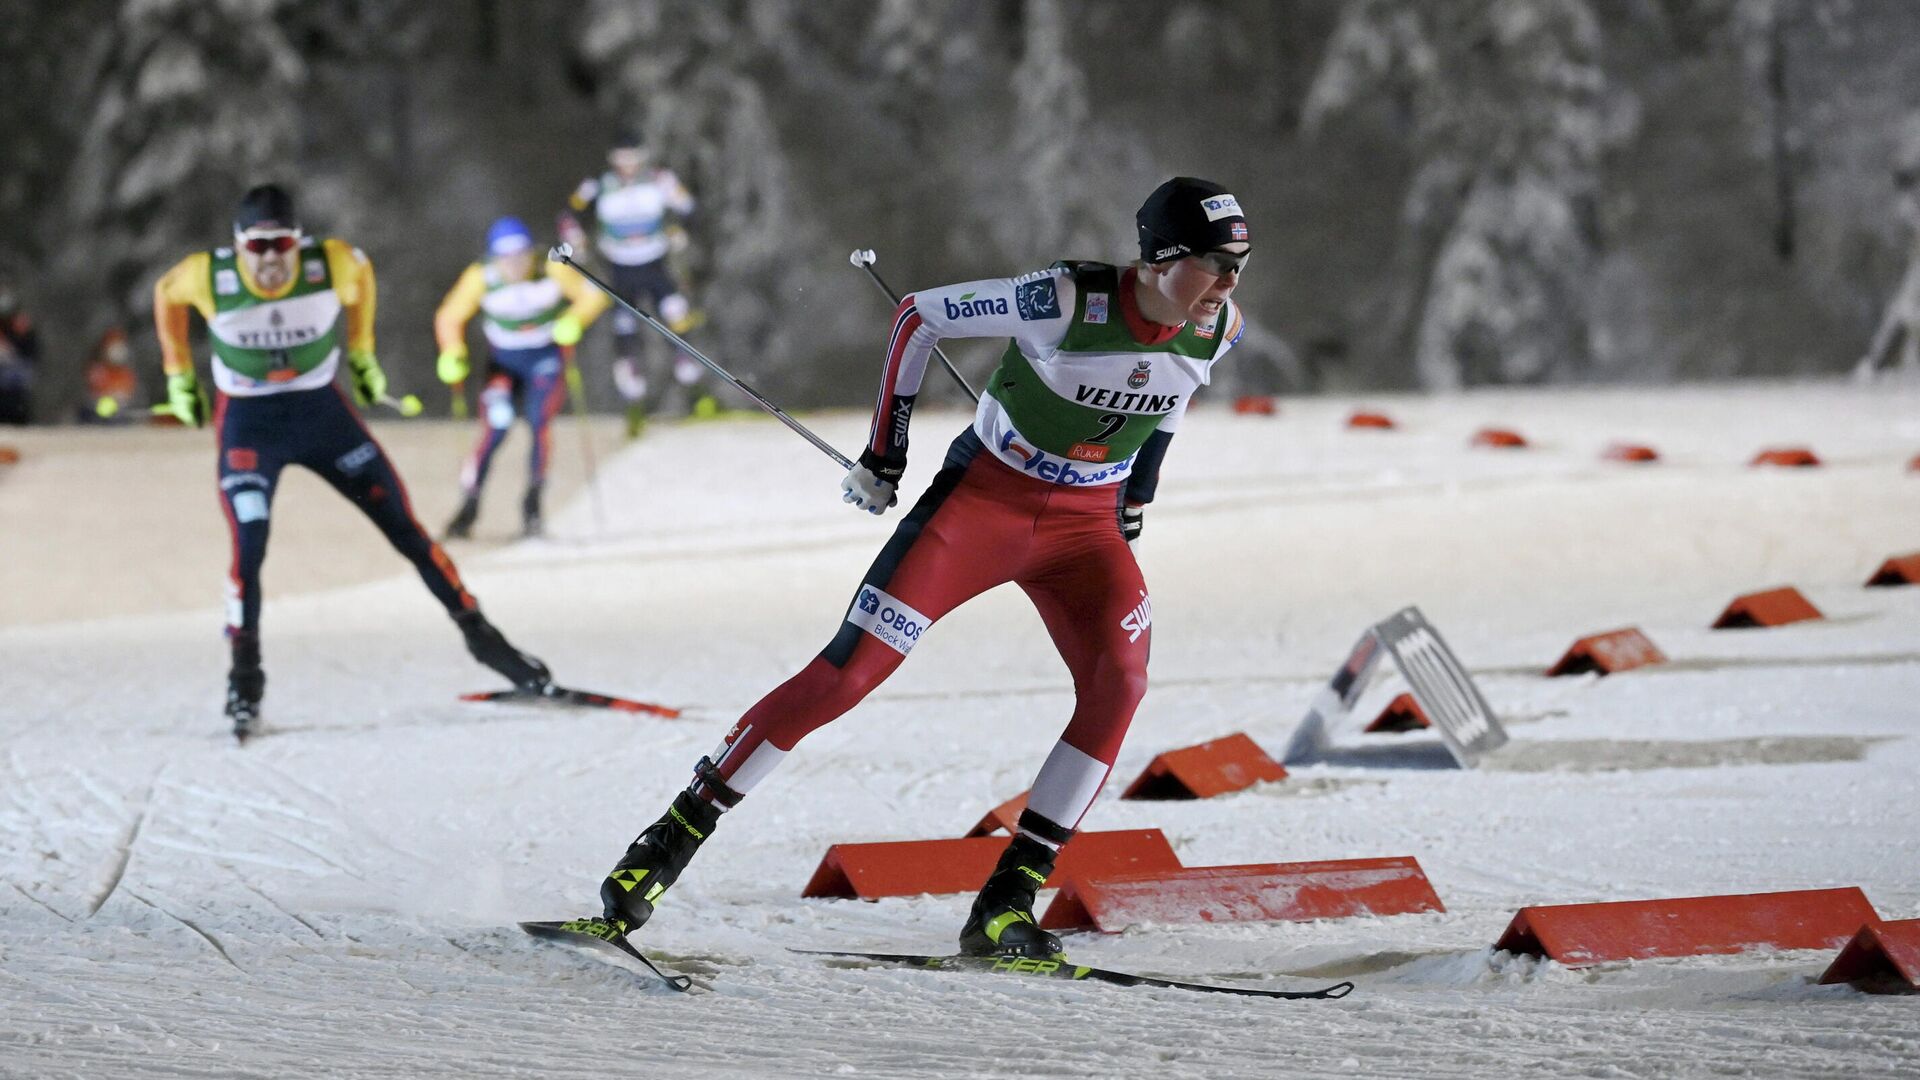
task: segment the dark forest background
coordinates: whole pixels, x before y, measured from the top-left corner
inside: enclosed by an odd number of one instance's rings
[[[187,252],[223,243],[232,202],[248,184],[274,178],[295,188],[311,231],[348,237],[369,252],[381,276],[380,353],[397,387],[445,402],[432,373],[431,312],[498,214],[518,213],[546,233],[577,180],[600,169],[615,129],[636,123],[701,201],[686,267],[709,321],[697,342],[777,397],[803,406],[868,400],[887,324],[885,303],[846,258],[855,246],[878,249],[878,269],[898,288],[1020,272],[1066,257],[1124,259],[1132,253],[1131,212],[1157,180],[1182,172],[1221,180],[1248,207],[1258,253],[1239,293],[1255,329],[1232,367],[1239,387],[1287,391],[1670,380],[1840,372],[1861,354],[1911,251],[1894,172],[1920,149],[1920,4],[1903,0],[975,0],[444,0],[3,0],[0,36],[0,261],[43,330],[39,414],[67,416],[82,394],[81,359],[106,327],[128,325],[147,385],[159,385],[148,298],[153,278]],[[606,405],[603,330],[589,336],[588,371]]]

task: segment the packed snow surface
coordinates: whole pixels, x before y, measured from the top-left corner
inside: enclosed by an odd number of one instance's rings
[[[227,561],[205,433],[130,434],[148,452],[113,458],[96,432],[44,437],[0,481],[11,585],[0,610],[0,1076],[552,1075],[1849,1077],[1920,1074],[1916,1002],[1814,984],[1830,952],[1781,952],[1566,968],[1490,948],[1520,906],[1859,885],[1885,918],[1920,917],[1920,833],[1912,818],[1920,752],[1920,588],[1862,588],[1883,558],[1920,549],[1920,389],[1810,385],[1285,401],[1277,418],[1199,409],[1174,444],[1139,555],[1153,590],[1153,685],[1088,828],[1161,827],[1187,865],[1415,855],[1447,906],[1444,914],[1284,924],[1143,927],[1067,939],[1082,963],[1274,989],[1357,982],[1345,1001],[1301,1003],[828,964],[793,947],[948,951],[968,898],[802,901],[800,890],[832,842],[955,836],[1029,782],[1071,710],[1066,672],[1019,591],[1001,588],[943,620],[872,699],[807,740],[723,825],[643,934],[648,951],[700,983],[683,996],[607,962],[525,938],[513,923],[592,911],[599,878],[745,708],[823,646],[891,526],[841,504],[836,467],[775,423],[754,418],[658,426],[615,456],[602,441],[601,518],[583,496],[553,509],[550,540],[452,549],[491,617],[568,683],[685,707],[682,720],[457,702],[457,692],[494,685],[406,567],[317,482],[282,491],[264,622],[269,735],[240,750],[224,733],[220,588]],[[1241,730],[1276,752],[1365,626],[1413,603],[1475,674],[1514,740],[1473,772],[1438,766],[1423,736],[1340,735],[1341,752],[1276,783],[1200,802],[1123,802],[1117,794],[1157,753]],[[1674,662],[1607,678],[1541,676],[1576,636],[1638,625]],[[381,424],[427,518],[447,507],[462,431]],[[1764,631],[1706,629],[1736,594],[1795,584],[1828,618]],[[84,566],[186,602],[50,604]],[[928,483],[961,414],[919,415],[909,494]],[[1799,444],[1826,460],[1814,470],[1748,468],[1762,447]],[[867,421],[852,413],[808,418],[841,448],[859,445]],[[1469,449],[1470,434],[1488,423],[1520,429],[1530,450]],[[1636,467],[1599,458],[1616,439],[1653,444],[1664,460]],[[1348,432],[1343,418],[1362,403],[1392,413],[1400,431]],[[481,529],[500,536],[519,494],[502,474]],[[295,531],[321,517],[353,535],[324,547]],[[121,507],[104,529],[86,506]]]

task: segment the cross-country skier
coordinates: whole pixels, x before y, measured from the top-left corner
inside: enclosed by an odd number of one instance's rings
[[[318,474],[365,513],[417,571],[460,628],[471,655],[521,687],[538,688],[550,678],[544,663],[512,647],[480,611],[448,557],[417,522],[395,468],[334,382],[344,355],[356,400],[364,407],[386,396],[387,379],[374,354],[375,281],[372,265],[360,250],[339,239],[320,239],[304,234],[290,195],[272,184],[252,188],[242,197],[233,220],[233,245],[188,256],[162,276],[155,288],[155,316],[172,412],[194,428],[207,421],[207,405],[197,380],[188,336],[190,312],[197,310],[208,325],[217,402],[211,419],[218,433],[220,493],[233,541],[227,620],[232,653],[226,713],[244,740],[257,723],[265,682],[259,641],[260,569],[266,553],[272,500],[281,469],[295,463]]]
[[[487,259],[467,267],[434,314],[434,327],[439,349],[437,376],[450,385],[463,382],[471,371],[465,331],[473,316],[480,313],[491,354],[490,375],[480,397],[481,436],[462,469],[463,503],[445,531],[450,538],[468,537],[479,511],[479,498],[494,455],[514,421],[517,402],[532,437],[528,485],[522,504],[523,533],[531,537],[542,534],[541,496],[550,452],[550,426],[567,397],[563,375],[584,329],[608,306],[609,300],[569,266],[536,259],[532,234],[519,218],[503,217],[492,223],[487,235]]]
[[[1076,261],[1017,278],[968,282],[906,296],[897,309],[868,446],[842,482],[844,500],[877,515],[892,506],[907,462],[909,417],[934,343],[946,337],[1011,337],[970,428],[951,444],[941,470],[866,573],[834,638],[807,667],[763,698],[736,723],[712,756],[698,761],[692,782],[630,846],[600,887],[606,922],[623,935],[643,925],[723,813],[765,779],[802,737],[850,709],[894,671],[930,625],[967,599],[1011,580],[1028,593],[1072,673],[1077,701],[1070,721],[1038,774],[1015,836],[974,902],[959,938],[962,952],[1049,958],[1060,954],[1060,942],[1033,920],[1033,898],[1107,777],[1146,683],[1152,605],[1131,550],[1171,438],[1193,395],[1242,332],[1242,317],[1230,300],[1250,249],[1247,221],[1233,195],[1207,181],[1180,176],[1157,188],[1137,213],[1140,259],[1130,267]]]
[[[597,248],[611,266],[611,285],[629,303],[647,307],[675,333],[685,334],[701,321],[670,266],[668,256],[687,244],[683,222],[695,211],[694,199],[672,170],[652,163],[651,153],[639,131],[622,132],[608,155],[609,171],[579,183],[561,217],[561,236],[576,247],[583,247],[585,235],[576,215],[591,214],[595,220]],[[626,404],[629,436],[638,435],[645,423],[649,387],[638,319],[624,309],[614,312],[613,323],[616,356],[613,370],[615,385]],[[676,354],[673,365],[674,379],[695,396],[704,368],[689,356]],[[700,394],[695,409],[711,410],[711,398]]]

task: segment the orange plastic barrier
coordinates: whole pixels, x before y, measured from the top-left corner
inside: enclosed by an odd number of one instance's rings
[[[11,446],[0,445],[0,465],[13,464],[18,463],[21,458],[20,452],[15,448]]]
[[[881,897],[975,892],[983,885],[1010,839],[991,836],[973,838],[832,845],[803,892],[803,897],[876,899]],[[1181,865],[1161,829],[1080,833],[1063,849],[1051,881],[1057,883],[1078,876],[1174,870]]]
[[[1914,472],[1920,472],[1920,455],[1916,455],[1908,464],[1907,471]]]
[[[1237,414],[1272,416],[1278,413],[1278,404],[1272,395],[1242,395],[1233,401],[1233,411]]]
[[[1375,720],[1364,729],[1365,733],[1397,733],[1424,729],[1431,726],[1429,719],[1411,693],[1402,693],[1391,700]]]
[[[1878,916],[1860,888],[1845,888],[1656,900],[1527,907],[1519,911],[1494,947],[1499,950],[1547,957],[1568,966],[1579,966],[1618,960],[1736,953],[1759,946],[1780,949],[1830,949],[1849,939],[1860,926]]]
[[[1869,586],[1894,586],[1908,584],[1920,584],[1920,551],[1906,555],[1889,557],[1865,584]]]
[[[1367,411],[1356,411],[1349,416],[1346,422],[1346,426],[1351,429],[1393,430],[1398,426],[1391,418],[1383,413]]]
[[[1246,733],[1236,733],[1191,747],[1165,752],[1154,758],[1143,772],[1122,794],[1123,799],[1145,800],[1206,798],[1241,790],[1262,782],[1283,780],[1287,775],[1284,766],[1272,759]]]
[[[1741,596],[1732,601],[1712,625],[1714,629],[1735,628],[1771,627],[1802,621],[1823,619],[1824,615],[1794,587],[1784,587]]]
[[[1668,658],[1637,628],[1630,627],[1578,639],[1545,674],[1551,677],[1597,672],[1602,676],[1643,666],[1668,662]]]
[[[1497,428],[1483,428],[1472,437],[1471,445],[1478,447],[1505,448],[1524,448],[1529,445],[1526,439],[1515,431]]]
[[[1023,792],[989,810],[964,836],[971,837],[989,836],[1002,831],[1011,836],[1017,831],[1017,822],[1021,813],[1025,810],[1030,792]]]
[[[1753,466],[1814,467],[1821,465],[1821,461],[1809,447],[1779,447],[1765,449],[1756,455],[1749,464]]]
[[[1040,926],[1051,929],[1093,928],[1113,932],[1138,923],[1175,924],[1256,921],[1293,921],[1445,911],[1444,906],[1414,857],[1396,857],[1282,864],[1196,867],[1161,873],[1074,877],[1066,883],[1042,916]]]
[[[1869,922],[1856,933],[1820,978],[1820,984],[1853,983],[1870,992],[1903,992],[1920,990],[1920,918],[1906,920]]]
[[[1660,460],[1658,453],[1652,447],[1639,444],[1613,443],[1603,451],[1602,458],[1606,460],[1634,463],[1652,463]]]

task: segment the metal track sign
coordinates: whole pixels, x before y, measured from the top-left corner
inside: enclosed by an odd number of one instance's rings
[[[1416,607],[1409,606],[1365,631],[1348,659],[1318,695],[1291,740],[1282,760],[1290,764],[1314,758],[1328,745],[1334,728],[1350,716],[1354,705],[1370,683],[1383,655],[1390,658],[1454,759],[1464,768],[1474,768],[1481,757],[1507,743],[1508,737],[1464,667]]]

